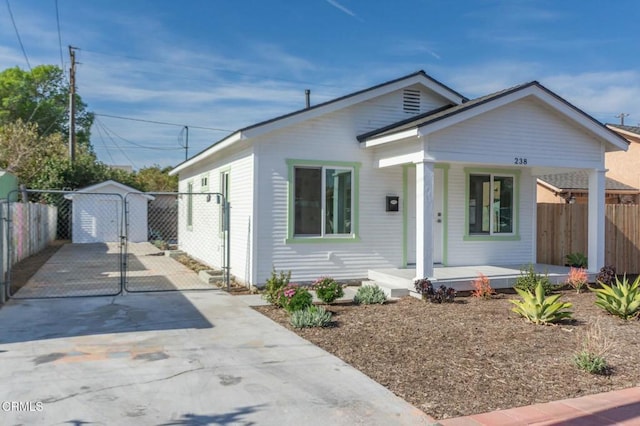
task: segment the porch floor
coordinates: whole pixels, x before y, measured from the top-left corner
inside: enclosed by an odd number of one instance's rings
[[[452,267],[440,266],[434,266],[434,277],[431,278],[434,284],[452,287],[458,291],[473,290],[471,282],[481,273],[487,276],[491,281],[492,288],[496,289],[513,287],[517,279],[521,274],[521,270],[527,266],[521,265],[480,265],[476,266],[456,266]],[[368,270],[368,279],[372,281],[395,296],[407,295],[412,290],[416,272],[414,268],[389,268],[389,269]],[[550,281],[555,284],[560,284],[565,282],[570,270],[568,267],[544,264],[533,264],[536,274],[547,275]],[[594,278],[593,274],[589,274],[590,281]]]

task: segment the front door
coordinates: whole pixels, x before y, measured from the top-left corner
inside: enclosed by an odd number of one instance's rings
[[[443,204],[444,198],[443,181],[443,169],[439,168],[434,168],[434,200],[433,237],[433,258],[434,264],[441,264],[443,257],[443,231],[444,217]],[[415,167],[407,167],[407,198],[406,203],[407,209],[406,246],[407,256],[407,265],[415,265],[416,261],[416,184]]]

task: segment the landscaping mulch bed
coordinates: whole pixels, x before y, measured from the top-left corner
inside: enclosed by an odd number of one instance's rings
[[[295,330],[289,325],[286,311],[269,306],[254,307],[258,311],[355,367],[399,396],[437,419],[461,416],[591,394],[640,385],[640,323],[637,319],[625,321],[609,315],[594,305],[595,296],[591,293],[576,294],[572,291],[565,291],[561,300],[573,302],[574,319],[552,326],[541,326],[528,323],[511,311],[508,300],[516,295],[499,294],[489,301],[469,297],[457,298],[454,304],[435,304],[408,297],[383,305],[367,305],[339,304],[328,306],[335,321],[333,327]],[[588,330],[593,330],[594,321],[610,341],[611,348],[605,357],[611,367],[610,374],[606,376],[593,375],[577,369],[571,361],[573,354],[581,348]]]

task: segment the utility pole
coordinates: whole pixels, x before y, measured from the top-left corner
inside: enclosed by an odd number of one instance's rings
[[[619,124],[624,125],[624,121],[625,117],[630,116],[628,115],[630,114],[621,112],[620,114],[615,116],[616,118],[620,118],[621,123]]]
[[[188,160],[188,156],[189,140],[189,128],[188,126],[184,126],[185,132],[185,161]]]
[[[76,91],[75,76],[75,67],[76,63],[75,58],[75,51],[78,48],[69,45],[70,65],[70,77],[69,108],[69,155],[71,163],[75,162],[76,139],[75,128],[75,95]]]

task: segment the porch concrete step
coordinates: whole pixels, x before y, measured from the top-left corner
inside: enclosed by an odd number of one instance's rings
[[[382,283],[374,281],[368,280],[362,281],[362,286],[378,286],[385,294],[389,298],[396,298],[403,297],[409,294],[409,288],[403,287],[388,283]]]

